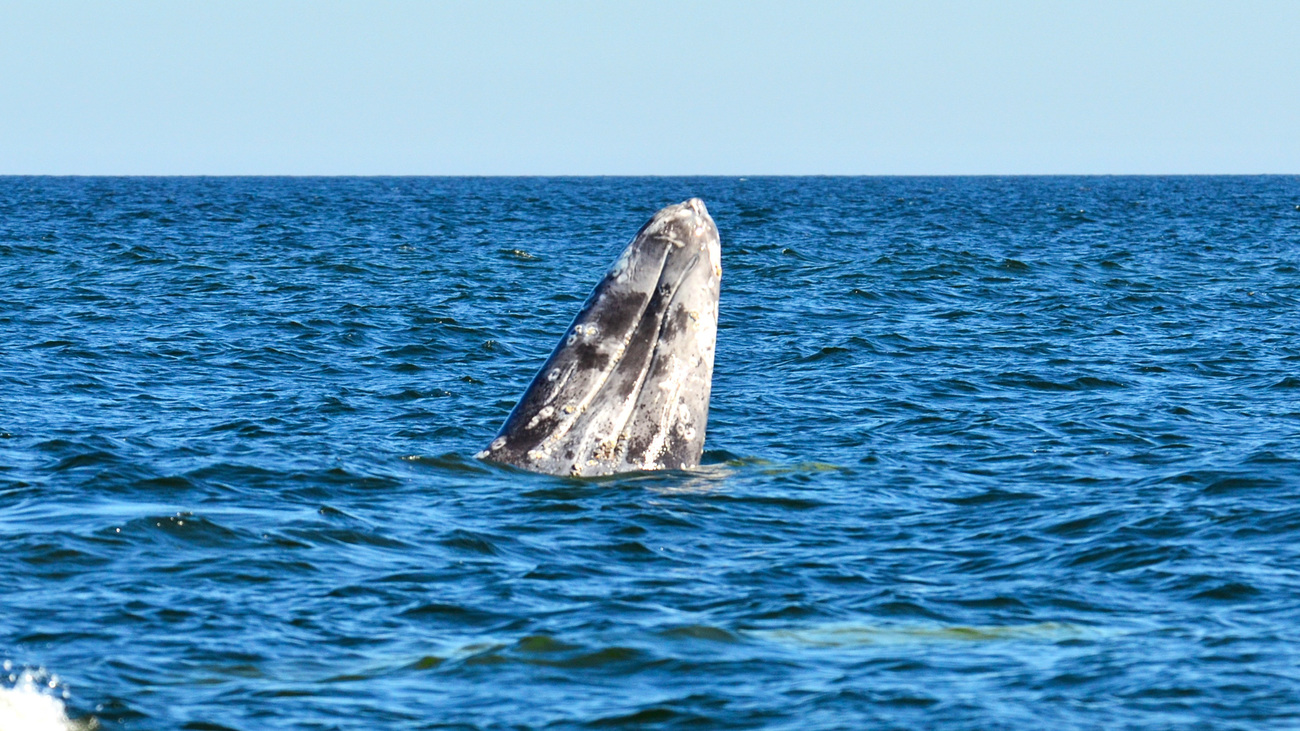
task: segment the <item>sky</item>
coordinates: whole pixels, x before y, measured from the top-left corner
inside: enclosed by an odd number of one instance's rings
[[[1300,1],[948,1],[665,2],[476,0],[464,2],[225,0],[221,2],[89,2],[0,0],[0,174],[229,175],[652,175],[1300,174]]]

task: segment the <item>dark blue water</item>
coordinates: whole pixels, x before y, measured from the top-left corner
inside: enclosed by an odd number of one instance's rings
[[[48,679],[72,718],[107,729],[645,728],[1270,729],[1300,724],[1300,177],[1228,178],[318,179],[0,179],[0,659],[10,662],[10,691],[23,671]],[[706,465],[698,471],[577,480],[525,474],[474,462],[611,259],[656,208],[698,194],[722,231],[725,276]]]

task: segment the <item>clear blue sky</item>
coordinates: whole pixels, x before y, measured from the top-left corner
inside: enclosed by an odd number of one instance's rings
[[[1300,173],[1300,1],[1143,1],[649,2],[285,2],[277,0],[202,2],[0,2],[0,174],[845,174]]]

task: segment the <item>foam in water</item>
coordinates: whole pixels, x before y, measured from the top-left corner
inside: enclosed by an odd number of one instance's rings
[[[66,713],[63,701],[50,693],[58,691],[58,676],[46,677],[44,673],[27,670],[14,673],[12,661],[5,661],[4,666],[7,676],[6,683],[0,686],[0,731],[68,731],[72,725]]]

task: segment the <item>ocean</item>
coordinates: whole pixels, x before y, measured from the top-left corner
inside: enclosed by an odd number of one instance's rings
[[[1274,729],[1300,724],[1300,177],[276,178],[0,178],[0,723],[0,727],[225,730],[634,728],[913,729]],[[610,262],[655,209],[699,195],[721,230],[724,276],[705,464],[696,470],[575,479],[531,474],[475,461]]]

